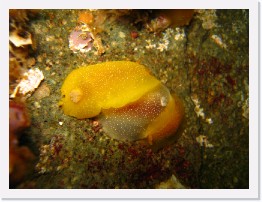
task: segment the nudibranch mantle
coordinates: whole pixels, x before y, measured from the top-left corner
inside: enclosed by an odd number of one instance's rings
[[[147,138],[151,144],[158,140],[163,139],[175,133],[179,126],[183,118],[184,112],[183,104],[177,96],[171,95],[168,89],[158,80],[153,76],[149,72],[144,66],[134,62],[124,61],[112,61],[81,67],[74,70],[67,76],[61,88],[62,98],[59,103],[62,107],[65,114],[81,119],[95,117],[97,116],[102,125],[105,132],[114,139],[133,141]]]

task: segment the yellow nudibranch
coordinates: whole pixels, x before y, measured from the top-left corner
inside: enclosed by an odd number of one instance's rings
[[[153,76],[149,72],[144,66],[134,62],[124,61],[112,61],[81,67],[72,71],[65,80],[61,88],[62,98],[59,103],[65,114],[81,119],[95,117],[97,117],[107,135],[115,139],[133,141],[139,140],[147,138],[150,144],[166,138],[174,134],[177,130],[184,116],[184,110],[183,105],[179,98],[170,94],[169,90],[158,80]]]

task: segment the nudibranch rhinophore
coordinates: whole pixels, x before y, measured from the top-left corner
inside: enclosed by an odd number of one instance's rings
[[[59,103],[65,114],[81,119],[95,117],[97,116],[105,132],[111,137],[120,140],[134,141],[148,138],[149,143],[151,144],[175,134],[184,116],[184,108],[180,99],[175,95],[171,95],[168,89],[158,80],[153,76],[149,72],[143,65],[134,62],[126,61],[112,61],[81,67],[72,71],[65,80],[61,88],[62,98]]]

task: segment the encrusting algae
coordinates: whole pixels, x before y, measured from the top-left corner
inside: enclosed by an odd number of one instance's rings
[[[65,114],[81,119],[94,117],[98,116],[98,120],[102,125],[105,132],[111,137],[120,140],[134,141],[147,138],[150,144],[168,137],[176,132],[183,118],[184,112],[183,104],[175,95],[171,95],[168,89],[158,80],[153,76],[149,72],[144,66],[134,62],[124,61],[112,61],[78,68],[70,73],[65,80],[61,89],[63,97],[59,103],[62,107]]]

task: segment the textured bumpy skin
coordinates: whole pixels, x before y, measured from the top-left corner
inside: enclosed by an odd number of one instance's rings
[[[78,68],[70,73],[66,79],[61,89],[63,98],[60,102],[65,114],[81,119],[93,117],[97,115],[102,111],[100,109],[119,108],[131,102],[135,102],[147,92],[151,90],[161,83],[147,71],[145,67],[137,63],[125,61],[115,61],[113,62],[107,62]]]
[[[104,130],[110,137],[121,140],[133,141],[147,138],[150,144],[163,139],[175,133],[183,118],[184,110],[182,103],[175,95],[171,95],[168,89],[149,73],[145,67],[137,63],[125,61],[112,61],[79,68],[71,72],[65,80],[61,90],[63,97],[60,102],[64,112],[66,114],[80,119],[94,117],[98,115],[98,119],[102,125]]]

